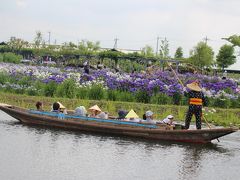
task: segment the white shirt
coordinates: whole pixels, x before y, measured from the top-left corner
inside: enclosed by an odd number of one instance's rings
[[[81,116],[86,116],[87,111],[86,111],[85,107],[81,106],[83,107],[79,106],[81,107],[77,107],[75,110],[75,114]]]
[[[152,124],[156,124],[156,121],[152,119],[149,117],[147,117],[145,122]],[[143,120],[143,122],[144,122],[144,121]]]
[[[166,118],[162,120],[162,123],[169,124],[170,124],[170,125],[174,123],[170,120],[171,119]]]
[[[96,118],[107,119],[108,119],[108,114],[104,112],[99,113],[101,114],[96,115]]]

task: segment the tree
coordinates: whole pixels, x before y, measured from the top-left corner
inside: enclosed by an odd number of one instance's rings
[[[170,58],[169,53],[169,43],[167,39],[166,38],[163,40],[161,40],[160,51],[159,49],[160,53],[160,58],[165,59],[169,59]]]
[[[27,48],[29,44],[27,41],[25,41],[22,39],[14,37],[11,37],[9,42],[7,42],[8,45],[12,52],[19,53],[22,48]]]
[[[88,54],[93,54],[99,50],[100,48],[100,43],[99,41],[95,42],[88,41],[82,40],[83,41],[79,42],[78,47],[79,53],[81,54],[90,55]]]
[[[113,50],[108,50],[100,52],[99,55],[100,59],[109,58],[113,60],[114,60],[115,64],[115,67],[117,67],[119,58],[123,56],[124,53],[121,52],[116,50],[117,49],[111,49]]]
[[[177,59],[183,59],[183,51],[182,47],[178,47],[175,53],[175,56],[173,56]]]
[[[142,48],[141,53],[143,55],[146,57],[153,57],[154,55],[154,51],[152,47],[148,45],[144,45],[146,46]]]
[[[34,44],[35,48],[39,49],[42,43],[43,43],[43,39],[42,34],[40,31],[36,31],[36,37],[34,39]]]
[[[77,45],[72,42],[65,42],[61,45],[60,50],[60,54],[65,55],[73,55],[77,54]]]
[[[233,35],[227,38],[221,38],[227,40],[229,42],[235,47],[236,46],[240,47],[240,36],[236,35]]]
[[[225,67],[226,68],[231,65],[235,63],[236,61],[236,56],[234,56],[234,48],[230,45],[224,44],[226,45],[223,45],[220,49],[216,59],[218,67],[219,66],[223,71]]]
[[[190,51],[190,59],[191,63],[202,69],[205,68],[209,68],[213,63],[214,53],[211,47],[209,46],[204,42],[199,42],[196,47],[192,48],[194,49]]]

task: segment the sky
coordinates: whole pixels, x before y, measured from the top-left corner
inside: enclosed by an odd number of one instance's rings
[[[155,52],[157,43],[157,36],[161,39],[167,38],[170,50],[170,55],[173,56],[177,48],[181,46],[184,52],[184,56],[188,58],[190,50],[206,37],[208,38],[207,44],[212,47],[216,55],[222,45],[227,44],[222,38],[230,36],[234,34],[240,34],[240,1],[238,0],[0,0],[0,42],[7,41],[13,36],[32,42],[36,35],[36,31],[41,31],[47,42],[49,37],[49,31],[52,44],[56,41],[57,44],[71,41],[75,43],[82,40],[96,41],[100,41],[100,46],[104,48],[113,48],[114,44],[114,39],[118,39],[117,44],[117,48],[139,50],[147,45],[151,46]],[[230,68],[240,70],[240,60],[238,56],[237,64]]]

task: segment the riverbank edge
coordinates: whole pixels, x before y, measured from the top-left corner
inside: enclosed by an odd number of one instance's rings
[[[170,114],[174,115],[176,121],[183,121],[185,118],[185,114],[188,108],[187,106],[165,105],[147,104],[141,103],[127,102],[95,100],[78,99],[58,98],[47,97],[39,96],[29,96],[25,95],[15,94],[0,92],[0,103],[5,103],[21,107],[35,109],[35,103],[38,101],[42,101],[44,105],[43,110],[50,111],[52,103],[58,101],[62,103],[68,109],[73,109],[73,110],[77,107],[81,105],[85,106],[87,108],[91,106],[96,104],[104,111],[106,111],[113,116],[117,116],[117,113],[120,109],[128,111],[133,108],[140,117],[148,110],[154,111],[154,119],[162,119],[166,117],[166,116]],[[214,108],[216,111],[216,113],[209,113],[205,115],[205,116],[209,123],[216,125],[225,126],[236,126],[240,128],[240,109],[228,109]],[[192,123],[195,119],[193,116]],[[208,109],[212,109],[211,107]]]

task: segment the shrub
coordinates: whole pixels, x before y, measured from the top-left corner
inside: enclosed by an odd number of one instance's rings
[[[225,108],[229,108],[231,103],[229,99],[222,97],[218,98],[213,100],[212,98],[213,102],[213,106],[216,107]]]
[[[107,100],[116,101],[117,99],[118,94],[116,90],[108,90],[107,93]]]
[[[33,85],[33,87],[35,87],[37,94],[37,95],[41,96],[44,95],[44,90],[45,84],[40,81],[35,81]]]
[[[38,94],[38,92],[36,88],[32,87],[30,89],[29,87],[26,91],[26,94],[32,96],[37,96]]]
[[[135,97],[132,93],[125,91],[117,91],[117,100],[120,101],[132,102],[136,101]]]
[[[140,90],[138,91],[137,91],[135,95],[137,103],[138,102],[149,103],[150,101],[150,96],[149,95],[146,91]]]
[[[0,53],[0,62],[3,62],[3,55],[4,54]]]
[[[53,97],[53,95],[54,95],[57,88],[57,83],[55,81],[52,81],[48,82],[46,85],[45,83],[44,90],[44,95],[47,96]]]
[[[12,63],[19,64],[21,59],[24,58],[20,55],[17,55],[13,53],[9,52],[5,52],[7,53],[3,53],[3,61],[6,62]]]
[[[188,105],[189,103],[189,98],[183,95],[181,98],[180,105]]]
[[[178,92],[174,93],[172,97],[172,101],[174,105],[180,105],[180,103],[182,99],[182,95]]]
[[[31,86],[32,82],[32,78],[28,76],[25,76],[21,78],[18,82],[18,84],[24,86],[24,87],[28,87]]]
[[[65,93],[65,91],[62,85],[58,85],[56,90],[54,94],[54,96],[59,97],[64,97]]]
[[[240,97],[237,98],[239,99],[233,99],[232,98],[231,103],[230,107],[233,108],[240,108]]]
[[[88,90],[89,92],[88,88],[77,88],[76,91],[76,97],[82,99],[88,99]]]
[[[2,72],[0,72],[0,83],[3,84],[8,81],[9,78],[7,77],[9,77],[6,73]]]
[[[159,93],[151,97],[151,103],[156,104],[170,104],[171,101],[172,103],[171,97],[168,96],[168,95],[161,93]]]
[[[233,94],[233,90],[232,89],[228,87],[229,88],[225,88],[224,91],[229,94]]]
[[[24,94],[25,93],[25,89],[23,88],[16,88],[18,89],[14,89],[14,92],[17,94]]]
[[[100,100],[104,98],[104,90],[102,86],[100,85],[93,85],[89,90],[89,91],[88,95],[89,99],[98,100]]]
[[[74,80],[70,79],[66,79],[62,84],[58,85],[56,92],[56,96],[59,97],[75,98],[77,93],[76,92],[76,88],[77,90]]]

